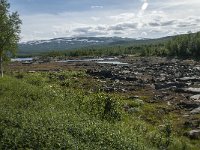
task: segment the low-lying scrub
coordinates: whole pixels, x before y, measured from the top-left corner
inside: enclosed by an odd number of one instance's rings
[[[63,72],[53,74],[43,73],[27,74],[23,74],[22,78],[9,77],[1,78],[0,83],[0,149],[138,149],[194,149],[198,149],[198,145],[193,144],[184,138],[177,138],[173,132],[172,127],[169,122],[165,123],[162,127],[158,128],[151,125],[141,120],[137,113],[136,115],[127,113],[124,109],[124,103],[122,97],[117,96],[100,92],[88,92],[87,89],[82,89],[81,86],[73,86],[80,84],[83,78],[87,78],[84,72]],[[133,107],[139,108],[143,106],[137,104],[132,104]],[[79,82],[76,82],[78,77]]]

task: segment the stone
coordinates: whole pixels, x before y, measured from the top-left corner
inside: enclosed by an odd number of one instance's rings
[[[196,67],[193,68],[200,71],[200,66],[196,66]]]
[[[195,103],[187,102],[180,102],[182,103],[178,103],[178,105],[179,107],[191,110],[193,110],[199,107],[199,105]]]
[[[188,81],[193,82],[199,82],[200,80],[200,78],[198,77],[184,77],[182,78],[176,79],[177,81],[190,82]]]
[[[93,70],[92,71],[88,71],[89,74],[96,76],[98,76],[106,78],[113,78],[113,75],[111,71],[109,70],[96,70],[98,71]]]
[[[181,88],[187,86],[185,83],[172,82],[169,82],[165,83],[161,83],[155,84],[155,89],[159,90],[160,89],[166,89],[172,87]]]
[[[171,106],[171,104],[168,100],[167,105],[170,106]]]
[[[195,140],[200,139],[200,130],[192,130],[186,133],[186,135],[191,139],[197,139]]]
[[[189,113],[193,114],[200,114],[200,107],[199,107],[195,109],[194,109]]]
[[[200,102],[200,94],[196,95],[194,95],[190,97],[190,100]]]
[[[128,104],[125,104],[124,106],[124,110],[129,113],[133,113],[138,112],[141,110],[139,108],[133,107]]]
[[[36,73],[36,71],[28,71],[28,73]]]
[[[135,96],[131,96],[127,98],[129,99],[138,99],[140,97],[136,95]]]
[[[196,119],[190,119],[190,114],[187,118],[187,122],[186,120],[184,124],[183,124],[185,128],[190,128],[194,129],[199,128],[200,122],[200,120]]]
[[[200,88],[193,88],[189,87],[191,88],[184,88],[183,87],[182,92],[184,92],[192,94],[200,94]]]

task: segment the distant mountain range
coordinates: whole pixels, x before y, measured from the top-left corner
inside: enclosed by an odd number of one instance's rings
[[[145,44],[155,42],[162,41],[169,38],[169,37],[158,39],[134,39],[130,38],[112,37],[78,37],[74,38],[64,37],[62,38],[58,38],[47,40],[30,41],[28,42],[19,43],[19,49],[18,53],[19,55],[38,54],[51,51],[57,51],[70,50],[83,48],[87,47],[106,46],[123,45],[128,44]]]

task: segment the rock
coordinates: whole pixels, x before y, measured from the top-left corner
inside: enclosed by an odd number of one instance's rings
[[[189,102],[180,102],[182,103],[178,103],[178,105],[179,107],[191,110],[198,108],[200,106],[198,104]]]
[[[193,94],[200,94],[200,88],[184,88],[182,89],[177,89],[177,92],[183,92]]]
[[[128,105],[130,104],[125,104],[124,106],[124,110],[129,113],[133,113],[141,111],[139,110],[141,109]]]
[[[105,78],[109,78],[113,77],[113,75],[111,71],[109,70],[101,70],[99,73],[99,75],[105,77]]]
[[[171,106],[171,104],[168,100],[167,105],[170,106]]]
[[[188,117],[187,116],[187,121],[185,121],[184,126],[186,128],[194,128],[192,129],[198,128],[200,124],[200,120],[196,119],[191,119]],[[189,114],[189,116],[190,116],[190,115]]]
[[[191,95],[190,100],[191,100],[195,101],[200,102],[200,94],[192,96]]]
[[[200,130],[192,130],[188,132],[185,134],[191,139],[200,139]]]
[[[128,70],[127,70],[122,71],[123,74],[128,74],[132,72]]]
[[[112,72],[109,70],[87,70],[87,72],[86,73],[91,75],[94,76],[100,76],[106,78],[112,78],[113,76]]]
[[[200,71],[200,66],[196,66],[196,67],[193,68],[197,70]]]
[[[36,71],[28,71],[28,73],[36,73]]]
[[[136,77],[132,76],[127,76],[129,77],[125,77],[124,80],[129,81],[136,81],[138,79]],[[122,77],[122,79],[123,79],[123,78]]]
[[[104,90],[106,92],[114,92],[116,89],[113,87],[105,87]]]
[[[144,101],[140,99],[137,99],[135,100],[138,104],[143,105],[144,103]]]
[[[192,82],[200,82],[200,78],[198,77],[182,77],[184,78],[175,79],[178,81],[189,82],[189,81]]]
[[[195,109],[194,109],[189,113],[193,114],[200,114],[200,107],[199,107]]]
[[[139,112],[141,110],[139,108],[135,108],[131,107],[133,108],[128,109],[128,113],[132,113]]]
[[[129,99],[138,99],[140,97],[138,96],[134,95],[136,96],[131,96],[127,98]]]
[[[170,87],[174,87],[181,88],[186,86],[188,85],[184,83],[174,82],[169,82],[167,83],[159,83],[155,84],[155,88],[156,90],[170,88]]]
[[[149,84],[150,88],[155,89],[155,85],[153,84]]]

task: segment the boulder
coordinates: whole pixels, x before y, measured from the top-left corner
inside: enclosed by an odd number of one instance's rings
[[[200,139],[200,130],[192,130],[188,132],[185,134],[191,139]]]
[[[124,110],[129,113],[133,113],[141,111],[140,110],[140,109],[136,107],[134,107],[128,104],[125,104],[124,106]]]
[[[177,81],[190,82],[200,82],[200,78],[198,77],[184,77],[182,78],[176,79]]]
[[[192,94],[200,94],[200,88],[190,88],[192,87],[188,88],[177,89],[177,92],[180,92]]]
[[[200,102],[200,94],[196,95],[194,95],[190,97],[190,101],[191,100],[195,101]]]
[[[168,82],[166,83],[156,83],[155,86],[156,91],[157,90],[162,89],[166,89],[172,87],[181,88],[186,86],[188,85],[184,83],[174,82]]]
[[[187,102],[180,102],[182,103],[178,103],[178,105],[179,107],[191,110],[193,110],[199,107],[199,105],[195,103]]]
[[[200,114],[200,107],[199,107],[195,109],[194,109],[189,113],[193,114]]]
[[[112,72],[109,70],[87,70],[87,72],[86,73],[93,76],[100,76],[106,78],[112,78],[113,76]]]
[[[187,128],[194,128],[192,129],[197,128],[198,128],[200,124],[200,120],[196,119],[192,119],[188,118],[186,122],[185,120],[184,127]],[[190,115],[187,116],[190,117]]]

